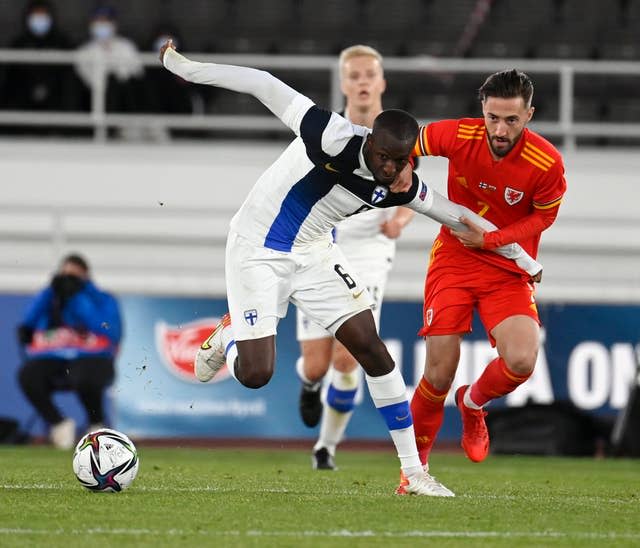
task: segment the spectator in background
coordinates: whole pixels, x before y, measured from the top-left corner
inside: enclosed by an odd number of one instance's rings
[[[75,69],[85,87],[85,96],[84,100],[87,110],[90,105],[90,94],[94,85],[96,60],[103,56],[106,72],[106,80],[105,84],[106,94],[105,104],[107,112],[138,112],[142,110],[143,104],[143,78],[144,70],[136,45],[130,40],[118,34],[118,24],[115,10],[109,6],[99,6],[92,13],[89,23],[90,39],[79,48]]]
[[[25,360],[19,372],[19,383],[25,395],[50,427],[50,439],[57,448],[68,449],[75,443],[76,425],[73,419],[64,417],[52,401],[52,393],[57,390],[74,390],[87,412],[90,430],[99,428],[104,424],[103,391],[114,381],[114,361],[120,341],[122,328],[118,304],[114,296],[97,288],[91,280],[89,266],[84,258],[74,253],[65,257],[49,285],[36,295],[18,329],[19,344],[24,348]]]
[[[71,110],[79,107],[75,91],[74,76],[70,66],[60,65],[30,64],[24,65],[12,64],[6,69],[4,85],[0,91],[0,103],[3,108],[26,110],[44,110],[49,111]],[[34,0],[27,5],[24,14],[24,25],[20,34],[10,43],[9,47],[19,49],[45,49],[64,50],[71,49],[70,40],[57,27],[55,13],[51,4],[45,0]]]

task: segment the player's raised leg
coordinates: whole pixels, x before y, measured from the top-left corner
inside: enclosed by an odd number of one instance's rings
[[[273,374],[275,359],[275,335],[270,335],[262,338],[239,341],[234,339],[230,316],[227,312],[223,317],[213,333],[203,342],[196,355],[194,370],[197,378],[202,382],[206,382],[212,379],[222,368],[226,363],[231,376],[248,388],[259,388],[267,384]]]
[[[296,268],[296,262],[287,254],[273,255],[270,251],[256,246],[234,231],[230,231],[227,241],[225,261],[225,275],[227,283],[227,299],[229,307],[229,315],[225,315],[210,337],[205,341],[196,355],[195,370],[199,380],[209,380],[227,363],[229,373],[247,388],[259,388],[267,384],[273,374],[275,361],[275,336],[279,320],[286,312],[290,291],[291,272]]]
[[[196,378],[202,382],[209,382],[222,368],[226,362],[226,357],[231,345],[235,343],[230,327],[231,323],[231,319],[229,314],[225,313],[216,327],[209,337],[202,343],[196,354],[194,365],[194,371]]]
[[[489,451],[489,437],[485,422],[486,413],[482,408],[493,399],[509,394],[530,377],[535,367],[539,344],[539,326],[536,320],[527,315],[516,315],[503,320],[491,330],[491,336],[495,339],[499,357],[490,362],[476,382],[469,386],[460,387],[456,394],[456,403],[461,413],[463,424],[462,446],[469,459],[475,462],[480,462],[485,459]]]

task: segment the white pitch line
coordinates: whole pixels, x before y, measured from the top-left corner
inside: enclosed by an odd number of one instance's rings
[[[80,529],[63,529],[0,528],[0,535],[79,535],[98,534],[110,536],[124,535],[167,536],[182,536],[195,534],[200,535],[226,537],[249,537],[326,538],[477,538],[494,538],[498,539],[521,538],[539,539],[544,538],[590,540],[640,540],[640,533],[628,533],[606,532],[597,533],[538,531],[524,532],[470,531],[410,531],[404,532],[335,530],[337,531],[269,531],[253,530],[243,531],[233,530],[229,531],[170,529],[163,530],[142,528],[130,529],[125,528],[111,529],[94,528]]]
[[[147,492],[163,492],[172,493],[176,492],[189,493],[211,492],[226,493],[238,492],[238,487],[224,487],[210,486],[190,487],[168,486],[135,486],[130,489],[133,490]],[[531,502],[549,501],[552,496],[528,495],[473,494],[461,494],[456,499],[465,499],[480,500],[484,499]],[[0,485],[0,490],[77,490],[77,486],[65,484],[4,484]],[[572,498],[572,504],[613,504],[636,505],[638,500],[630,498],[608,498],[589,496]],[[290,493],[290,489],[284,488],[252,489],[256,493]],[[340,495],[349,496],[353,495],[352,491],[333,491],[332,496]],[[384,497],[387,493],[372,493],[371,494]],[[415,498],[421,501],[421,496]]]
[[[211,492],[229,493],[237,491],[238,487],[232,488],[233,487],[224,488],[212,486],[190,487],[136,486],[135,491],[164,492],[184,492],[188,493]],[[6,484],[0,485],[0,489],[13,490],[77,490],[77,486],[58,484]],[[290,491],[285,488],[270,488],[268,489],[255,489],[254,492],[263,493],[287,493]]]

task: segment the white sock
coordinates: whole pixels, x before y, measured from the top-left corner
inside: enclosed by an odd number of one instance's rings
[[[296,371],[302,383],[313,390],[319,390],[322,384],[322,380],[314,382],[309,379],[306,375],[304,369],[304,359],[301,355],[296,362]]]
[[[235,373],[235,362],[238,356],[238,352],[237,347],[235,341],[233,341],[227,346],[226,357],[227,368],[229,373],[236,381],[238,380]]]
[[[471,398],[471,386],[468,386],[464,393],[463,398],[463,404],[467,407],[477,410],[482,409],[482,406],[478,406]]]
[[[377,377],[366,376],[369,391],[376,407],[385,419],[398,454],[403,472],[408,476],[421,473],[423,469],[418,455],[412,419],[406,392],[406,386],[401,373],[396,365],[389,374]]]
[[[225,352],[231,342],[235,342],[233,330],[233,325],[228,326],[223,328],[221,335],[222,342],[225,348]]]
[[[421,474],[424,469],[418,455],[417,448],[415,442],[415,434],[413,425],[405,429],[395,430],[390,430],[390,434],[396,447],[402,470],[407,477],[417,474]]]

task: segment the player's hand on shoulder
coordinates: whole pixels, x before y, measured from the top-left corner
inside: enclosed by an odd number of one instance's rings
[[[175,50],[175,46],[172,39],[168,39],[161,47],[159,53],[159,57],[162,64],[163,63],[165,51],[170,48]]]

